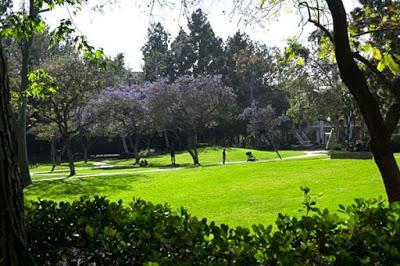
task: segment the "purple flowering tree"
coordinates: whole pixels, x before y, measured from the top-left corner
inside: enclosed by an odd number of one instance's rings
[[[277,130],[278,125],[279,126],[288,119],[286,116],[281,116],[277,114],[275,110],[271,105],[267,105],[265,108],[261,108],[254,105],[253,106],[246,108],[239,117],[247,121],[247,130],[249,134],[253,137],[256,143],[256,146],[260,146],[262,138],[266,138],[271,145],[277,153],[278,157],[281,158],[279,153],[273,140],[273,137]]]
[[[87,127],[88,122],[85,118],[87,108],[87,104],[94,94],[104,86],[104,71],[100,68],[83,61],[76,55],[61,55],[50,58],[41,65],[55,80],[55,84],[58,88],[56,93],[50,97],[46,98],[38,107],[34,114],[35,119],[39,122],[37,126],[53,124],[58,129],[60,137],[63,141],[67,154],[71,176],[75,175],[74,155],[71,143],[71,139],[83,128]]]
[[[116,88],[109,88],[103,91],[90,102],[92,114],[95,118],[97,122],[97,127],[102,127],[106,135],[115,136],[120,136],[127,139],[130,146],[133,151],[135,159],[135,164],[139,163],[140,158],[138,149],[141,138],[150,130],[151,121],[146,104],[146,95],[144,86],[136,85],[131,86],[123,86]]]
[[[190,154],[195,165],[200,165],[197,149],[198,143],[198,136],[203,129],[214,127],[226,119],[232,116],[234,106],[236,105],[236,96],[231,88],[224,85],[220,76],[199,76],[195,78],[188,76],[179,77],[173,84],[164,87],[164,90],[169,90],[171,99],[167,106],[166,110],[172,119],[175,125],[184,135],[186,142],[186,148]]]
[[[146,96],[146,103],[151,120],[152,124],[151,128],[157,133],[164,136],[165,144],[167,150],[171,149],[170,148],[170,143],[168,133],[176,133],[177,126],[174,122],[173,115],[172,104],[175,100],[174,92],[171,88],[171,86],[166,79],[159,79],[153,82],[145,84]]]

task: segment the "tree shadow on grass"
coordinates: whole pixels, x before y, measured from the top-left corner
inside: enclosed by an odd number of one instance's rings
[[[81,196],[89,196],[98,195],[111,196],[116,194],[120,191],[125,191],[133,187],[135,182],[148,180],[150,177],[146,175],[138,174],[133,176],[98,177],[73,179],[66,178],[61,180],[39,182],[32,185],[25,190],[25,194],[30,198],[41,198],[59,201],[64,200],[71,200],[76,199]]]

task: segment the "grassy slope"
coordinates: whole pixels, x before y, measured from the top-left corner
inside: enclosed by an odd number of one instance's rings
[[[147,200],[159,203],[169,202],[175,209],[184,206],[193,214],[200,217],[206,217],[219,223],[247,226],[255,223],[272,224],[279,212],[297,215],[303,198],[302,192],[298,189],[302,186],[309,186],[314,194],[322,193],[322,197],[319,201],[319,207],[327,207],[332,210],[336,210],[339,203],[351,203],[355,197],[375,197],[384,194],[384,188],[376,166],[372,160],[338,160],[304,159],[302,160],[258,163],[251,163],[236,165],[213,166],[155,173],[144,173],[126,176],[99,177],[80,179],[37,183],[26,190],[26,197],[33,200],[39,196],[47,199],[62,200],[72,200],[81,195],[104,195],[113,200],[123,199],[125,203],[130,201],[132,197],[140,197]]]
[[[90,161],[86,164],[82,161],[76,163],[76,171],[78,175],[117,172],[130,172],[144,169],[133,166],[133,159],[127,160],[103,160],[106,162],[116,167],[112,169],[92,169],[94,161]],[[272,159],[277,158],[276,152],[266,151],[259,151],[250,149],[230,148],[227,151],[227,161],[229,162],[246,160],[245,152],[251,151],[257,159]],[[56,167],[56,171],[50,174],[48,171],[52,168],[50,164],[43,164],[31,170],[33,174],[33,179],[37,179],[57,177],[64,177],[68,175],[69,171],[68,164],[64,163],[61,165]],[[200,162],[204,165],[215,164],[220,163],[222,158],[222,148],[212,147],[210,148],[205,148],[199,149]],[[146,169],[168,167],[171,163],[169,154],[165,154],[157,156],[146,159],[151,164]],[[192,166],[193,162],[188,152],[179,152],[176,156],[176,163],[183,167]],[[300,151],[280,151],[281,156],[284,157],[303,155],[304,153]],[[37,172],[46,172],[48,173],[34,174]]]

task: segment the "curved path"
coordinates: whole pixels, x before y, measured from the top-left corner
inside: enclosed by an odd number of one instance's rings
[[[188,169],[188,167],[178,167],[174,168],[166,168],[168,169],[160,168],[146,170],[142,170],[122,172],[103,173],[91,174],[81,175],[77,175],[70,177],[61,177],[47,178],[32,180],[34,182],[32,183],[48,181],[53,181],[69,179],[73,179],[89,177],[103,176],[126,175],[133,175],[138,174],[155,172],[174,171]],[[320,150],[314,151],[303,151],[307,154],[297,156],[287,157],[280,159],[279,158],[273,159],[262,159],[250,163],[260,163],[274,161],[301,159],[320,156],[322,155],[326,155],[328,151]],[[226,162],[226,165],[240,164],[249,163],[246,161],[235,161],[231,162]],[[214,164],[206,164],[206,166],[222,166],[222,163],[216,163]],[[42,173],[44,172],[35,172],[37,173],[32,173],[33,175]],[[88,169],[93,169],[92,167]],[[99,169],[98,167],[94,169]],[[106,167],[109,169],[110,167]]]

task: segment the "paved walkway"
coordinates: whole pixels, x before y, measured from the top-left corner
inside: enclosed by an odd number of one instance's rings
[[[32,183],[48,181],[67,180],[81,178],[101,176],[129,175],[134,175],[139,174],[156,172],[173,171],[188,169],[188,167],[177,167],[175,168],[161,168],[145,170],[130,171],[122,172],[101,173],[93,174],[77,175],[70,177],[59,177],[38,179],[34,179]],[[307,154],[297,156],[287,157],[280,159],[279,158],[273,159],[263,159],[257,160],[253,162],[242,161],[226,162],[226,165],[231,165],[249,163],[259,163],[277,161],[286,160],[301,159],[306,158],[315,157],[327,154],[327,151],[320,150],[316,151],[303,151]],[[218,163],[214,164],[207,164],[203,166],[222,166],[222,163]],[[33,174],[39,174],[43,172],[37,172]],[[87,169],[93,169],[92,167]],[[54,175],[53,173],[48,175]],[[110,166],[106,168],[111,168]],[[94,169],[99,169],[98,167]]]

